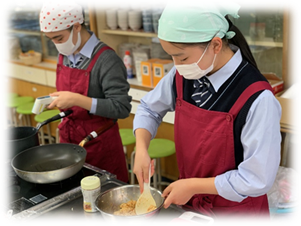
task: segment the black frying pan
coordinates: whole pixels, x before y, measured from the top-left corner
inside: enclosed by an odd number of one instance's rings
[[[27,149],[35,146],[39,146],[39,140],[38,133],[40,128],[45,125],[49,123],[65,117],[69,115],[74,111],[71,110],[66,110],[68,111],[61,112],[58,114],[49,119],[48,119],[43,122],[38,124],[37,127],[26,126],[16,127],[12,127],[7,129],[5,134],[9,135],[8,136],[7,143],[10,151],[9,154],[9,159],[11,159],[18,154],[23,151]]]

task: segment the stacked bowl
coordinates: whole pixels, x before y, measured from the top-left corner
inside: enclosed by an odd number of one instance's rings
[[[106,11],[106,22],[108,27],[113,30],[117,29],[118,25],[117,20],[117,9],[109,9],[107,10]]]
[[[150,9],[145,9],[147,10],[143,10],[142,12],[143,28],[145,32],[151,32],[153,31],[152,18],[152,10]]]
[[[155,33],[158,33],[158,28],[159,22],[158,22],[163,11],[165,7],[165,5],[159,5],[155,4],[153,5],[152,6],[152,16],[153,28]]]
[[[128,12],[128,20],[129,26],[133,31],[137,31],[141,28],[142,24],[142,12],[138,10],[132,10]]]
[[[121,29],[122,30],[127,30],[128,28],[128,10],[122,9],[120,9],[117,11],[118,25]]]

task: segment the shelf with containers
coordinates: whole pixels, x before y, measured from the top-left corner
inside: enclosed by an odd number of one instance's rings
[[[247,8],[249,9],[243,9],[239,12],[240,18],[236,19],[230,18],[234,24],[241,30],[247,41],[258,65],[259,70],[263,73],[273,73],[280,79],[284,81],[284,88],[288,88],[292,85],[292,81],[288,73],[288,22],[289,24],[288,12],[279,9],[263,10],[253,9]],[[129,27],[126,31],[119,28],[115,30],[111,30],[106,23],[106,14],[105,10],[97,10],[96,17],[99,37],[106,43],[117,51],[118,51],[118,45],[122,43],[129,42],[147,44],[151,44],[153,38],[157,37],[156,32],[144,32],[142,28],[138,31],[132,31]]]
[[[137,76],[139,70],[137,61],[144,61],[151,58],[162,59],[171,59],[171,57],[164,52],[157,38],[158,20],[164,8],[156,8],[149,9],[142,8],[116,9],[105,9],[97,10],[96,17],[98,31],[98,34],[101,40],[113,48],[122,59],[126,50],[130,51],[133,62],[134,70],[137,77],[129,80],[130,85],[136,87],[140,85],[142,90],[151,90],[154,86],[142,86],[141,76]],[[123,20],[127,20],[127,23],[119,19],[121,15]]]
[[[125,42],[129,42],[145,44],[151,44],[151,39],[157,37],[157,33],[153,31],[158,27],[154,25],[152,19],[152,11],[149,11],[148,15],[142,14],[145,12],[141,9],[130,9],[126,10],[122,9],[114,9],[114,12],[111,8],[103,9],[97,8],[95,13],[98,32],[98,35],[100,39],[117,51],[117,47],[120,43]],[[136,12],[140,13],[140,18],[133,18],[134,24],[137,20],[141,22],[137,26],[135,30],[131,25],[130,12]],[[126,25],[122,25],[119,16],[119,10],[123,11],[126,15],[127,12],[128,16],[127,17],[123,16],[122,19],[128,20]],[[158,21],[160,14],[156,17],[156,21]],[[112,13],[108,14],[109,10]],[[143,22],[147,20],[151,21]],[[115,19],[110,19],[112,17]]]

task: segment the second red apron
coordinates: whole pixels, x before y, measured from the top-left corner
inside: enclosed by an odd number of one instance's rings
[[[175,133],[176,153],[180,175],[180,179],[197,177],[200,178],[214,177],[236,168],[235,167],[234,140],[233,125],[235,118],[242,107],[251,95],[261,90],[267,89],[271,89],[270,85],[266,82],[257,82],[248,87],[241,95],[228,113],[224,112],[210,111],[200,108],[183,100],[183,77],[176,73],[176,83],[178,96],[176,101],[175,120]],[[268,213],[268,205],[266,195],[254,198],[249,197],[240,202],[235,202],[225,199],[218,195],[203,195],[194,195],[188,203],[187,207],[189,206],[194,210],[207,215],[214,216],[240,214],[257,215],[264,215]]]

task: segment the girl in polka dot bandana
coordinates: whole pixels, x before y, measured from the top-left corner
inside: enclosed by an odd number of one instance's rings
[[[129,88],[125,67],[122,61],[112,49],[104,43],[99,40],[93,32],[88,30],[84,23],[84,19],[83,10],[81,6],[72,1],[52,1],[44,4],[41,9],[40,14],[40,28],[47,38],[51,39],[55,45],[59,53],[56,75],[56,84],[57,92],[49,95],[58,97],[47,107],[50,109],[56,107],[63,111],[71,108],[74,112],[59,124],[60,143],[73,143],[78,144],[90,133],[107,124],[120,118],[127,118],[131,110],[131,98],[128,94]],[[128,180],[127,168],[117,122],[110,129],[85,145],[87,152],[86,162],[92,165],[110,172],[116,175],[119,180],[127,182]]]
[[[51,2],[47,4],[44,4],[41,10],[40,15],[40,27],[42,32],[49,33],[57,32],[66,30],[71,28],[71,32],[68,39],[59,39],[62,41],[58,42],[54,41],[55,46],[60,53],[67,56],[73,54],[79,47],[81,43],[81,36],[78,30],[79,26],[73,27],[74,23],[76,25],[82,24],[84,20],[81,6],[77,4],[71,3],[67,4],[63,3],[55,3]],[[73,39],[76,39],[76,43],[73,45]],[[77,34],[75,38],[74,34]]]

